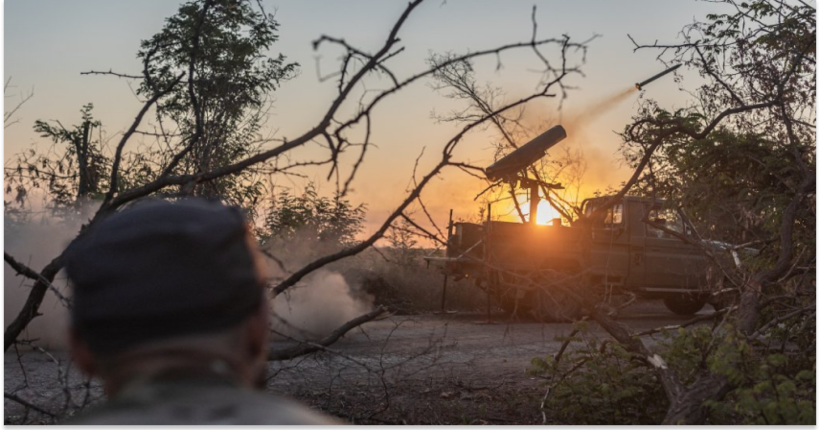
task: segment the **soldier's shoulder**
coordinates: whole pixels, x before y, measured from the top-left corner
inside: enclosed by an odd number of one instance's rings
[[[173,425],[196,424],[206,425],[213,424],[240,425],[244,424],[279,425],[330,425],[343,423],[331,417],[314,410],[285,397],[262,392],[224,387],[226,388],[204,390],[192,396],[157,398],[147,402],[115,401],[99,406],[70,419],[63,423],[67,425],[93,425],[97,424],[120,425],[149,425],[156,424]]]
[[[244,402],[239,409],[243,421],[259,423],[269,423],[273,421],[281,425],[297,425],[301,424],[314,425],[330,425],[343,423],[323,413],[312,409],[287,397],[261,392],[254,392],[245,390]]]

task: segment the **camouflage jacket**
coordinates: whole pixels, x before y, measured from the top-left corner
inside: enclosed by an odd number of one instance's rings
[[[291,400],[238,386],[229,380],[215,376],[209,376],[169,381],[152,381],[129,385],[106,403],[89,409],[63,423],[67,425],[267,425],[325,425],[342,423]]]

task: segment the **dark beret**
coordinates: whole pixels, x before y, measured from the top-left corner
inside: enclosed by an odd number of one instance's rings
[[[253,253],[249,246],[246,222],[239,209],[197,199],[189,199],[175,202],[155,201],[139,204],[107,217],[94,225],[70,246],[66,253],[65,267],[73,288],[72,324],[77,333],[96,354],[111,354],[147,341],[188,334],[205,333],[235,326],[258,309],[264,297],[263,282],[255,268]]]

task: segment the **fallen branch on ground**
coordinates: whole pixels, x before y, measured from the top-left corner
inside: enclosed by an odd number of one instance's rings
[[[316,342],[304,342],[288,349],[280,350],[270,351],[268,357],[268,361],[276,361],[289,360],[304,355],[319,351],[325,347],[334,343],[352,329],[386,314],[388,309],[379,306],[377,309],[353,319],[339,327],[326,337]]]
[[[699,316],[691,319],[681,324],[659,327],[641,332],[635,333],[631,336],[636,337],[650,335],[663,331],[676,330],[680,328],[684,328],[699,322],[713,319],[726,314],[731,310],[737,309],[737,306],[733,306],[715,312],[710,314]]]

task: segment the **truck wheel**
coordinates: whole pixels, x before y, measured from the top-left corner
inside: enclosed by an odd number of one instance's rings
[[[668,310],[679,315],[692,315],[698,312],[704,307],[706,302],[703,298],[691,295],[677,295],[664,298],[664,303]]]
[[[539,291],[536,295],[536,300],[532,310],[534,317],[541,322],[571,322],[578,319],[581,314],[581,305],[558,288],[548,291]]]

